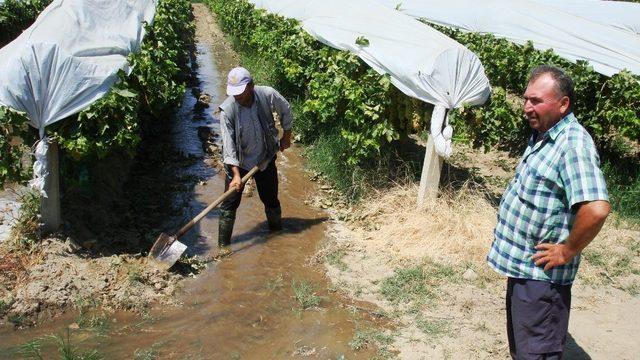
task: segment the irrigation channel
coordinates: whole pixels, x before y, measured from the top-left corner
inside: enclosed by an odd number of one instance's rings
[[[310,265],[310,259],[322,243],[326,227],[327,214],[304,204],[317,188],[305,172],[299,146],[294,146],[278,157],[284,231],[272,234],[268,232],[261,203],[257,195],[244,198],[238,214],[233,241],[234,255],[213,264],[195,278],[186,280],[179,299],[183,305],[179,307],[155,307],[147,317],[119,311],[110,316],[110,325],[101,331],[67,328],[77,320],[78,313],[71,312],[30,329],[16,330],[8,327],[0,328],[0,358],[19,358],[18,346],[32,339],[53,334],[66,335],[69,330],[71,344],[81,349],[96,349],[105,359],[128,359],[145,350],[156,358],[203,359],[256,359],[306,357],[310,356],[326,359],[346,358],[350,359],[369,358],[375,354],[375,348],[354,352],[349,345],[357,329],[382,326],[371,313],[374,305],[353,302],[330,290],[331,285],[319,265]],[[186,92],[174,133],[176,146],[188,155],[199,160],[184,170],[205,180],[194,187],[186,213],[195,215],[221,194],[223,187],[223,174],[206,164],[201,141],[197,133],[199,127],[208,126],[217,132],[219,127],[212,111],[225,98],[224,89],[227,70],[220,67],[235,65],[231,54],[215,52],[216,47],[199,35],[197,50],[199,89]],[[208,255],[217,242],[218,212],[213,210],[188,236],[183,237],[191,254]],[[293,295],[292,281],[304,281],[310,284],[321,298],[320,305],[303,311]],[[211,25],[212,18],[202,4],[195,4],[197,17],[199,27]],[[201,93],[211,94],[210,106],[205,112],[194,110],[197,99],[194,94]],[[211,30],[199,28],[198,34]],[[49,354],[58,354],[53,348]]]

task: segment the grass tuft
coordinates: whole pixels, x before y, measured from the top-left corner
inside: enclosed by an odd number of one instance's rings
[[[320,305],[321,297],[317,296],[312,285],[310,283],[303,280],[297,281],[294,279],[292,282],[291,286],[294,293],[294,296],[298,303],[301,309],[304,310],[316,306]]]
[[[266,287],[269,291],[274,292],[278,290],[284,286],[283,274],[279,274],[275,279],[269,280],[267,281],[265,285]]]
[[[342,259],[346,256],[346,252],[342,249],[337,249],[325,255],[325,260],[328,264],[337,268],[342,271],[346,271],[347,269],[347,264]]]
[[[445,334],[449,331],[449,325],[448,321],[444,320],[438,320],[418,319],[416,322],[416,326],[425,334],[430,337],[436,337],[441,336]]]
[[[396,304],[402,303],[417,306],[423,305],[437,296],[435,291],[438,286],[445,282],[452,282],[454,283],[459,281],[458,274],[452,267],[434,262],[428,261],[424,265],[420,265],[407,268],[400,268],[395,270],[393,275],[382,282],[380,291],[386,300]]]
[[[42,349],[43,343],[42,339],[34,339],[20,345],[18,352],[23,359],[36,360],[40,360],[44,359],[42,355]]]
[[[40,199],[37,193],[31,192],[27,192],[20,195],[20,199],[19,201],[21,204],[18,218],[11,231],[10,241],[14,248],[18,250],[30,252],[34,247],[40,238],[39,212],[40,210]]]
[[[365,329],[356,329],[353,339],[349,342],[349,346],[355,351],[362,350],[374,345],[383,348],[393,342],[393,336],[386,334],[380,330],[372,328],[367,328]]]

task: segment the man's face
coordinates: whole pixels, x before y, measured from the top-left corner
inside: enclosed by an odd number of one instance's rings
[[[555,125],[559,121],[563,118],[569,107],[569,98],[566,96],[559,96],[555,88],[555,82],[549,74],[543,74],[528,85],[524,95],[525,102],[524,105],[524,113],[529,122],[531,128],[540,132],[545,132]]]
[[[241,105],[247,107],[251,106],[253,102],[253,84],[248,84],[245,88],[244,92],[238,95],[234,95],[235,100]]]

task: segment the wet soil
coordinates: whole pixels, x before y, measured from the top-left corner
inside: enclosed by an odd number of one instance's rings
[[[268,231],[261,201],[249,191],[245,191],[234,231],[232,256],[211,264],[196,277],[181,282],[179,292],[165,280],[156,286],[156,280],[148,281],[144,272],[136,273],[130,280],[146,283],[165,298],[141,315],[125,311],[103,313],[97,308],[95,316],[80,312],[69,312],[53,320],[29,329],[17,330],[9,326],[0,326],[0,358],[18,357],[20,344],[51,334],[64,334],[68,331],[72,344],[83,349],[95,349],[106,358],[130,358],[145,354],[158,358],[200,359],[221,358],[261,359],[293,357],[365,359],[376,355],[374,345],[355,352],[350,344],[357,330],[386,327],[389,319],[379,316],[376,306],[342,297],[327,280],[322,267],[310,260],[324,241],[327,215],[319,209],[305,205],[318,189],[305,172],[299,148],[295,146],[279,155],[277,163],[280,177],[280,199],[283,209],[283,230],[272,234]],[[213,18],[202,4],[194,4],[197,25],[199,85],[186,95],[174,133],[176,146],[192,161],[185,171],[186,175],[202,180],[196,183],[191,194],[182,198],[184,205],[182,214],[165,226],[177,229],[181,223],[196,215],[223,191],[223,180],[215,154],[217,143],[217,120],[212,108],[224,99],[224,74],[237,63],[237,55],[233,54]],[[189,246],[188,255],[208,256],[214,252],[217,241],[218,212],[214,210],[181,240]],[[156,300],[152,294],[137,294],[150,302]],[[55,350],[55,344],[44,343],[44,351]],[[126,261],[117,257],[104,261]],[[78,273],[92,274],[89,268]]]

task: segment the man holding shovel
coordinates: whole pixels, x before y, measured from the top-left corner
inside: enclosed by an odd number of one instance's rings
[[[220,210],[218,243],[219,249],[218,256],[230,255],[231,238],[237,210],[241,201],[243,186],[241,178],[249,172],[255,165],[260,169],[254,176],[259,196],[264,205],[269,228],[272,232],[281,229],[281,209],[278,197],[278,179],[275,161],[277,150],[283,151],[291,146],[292,115],[289,103],[273,88],[266,86],[255,86],[249,71],[242,67],[236,67],[229,72],[227,83],[227,99],[219,106],[225,176],[225,191],[233,187],[238,191],[221,203]],[[278,113],[284,136],[279,140],[278,131],[275,125],[274,113]]]

